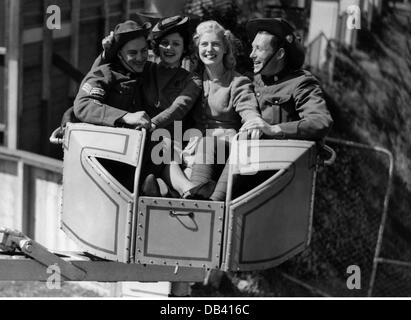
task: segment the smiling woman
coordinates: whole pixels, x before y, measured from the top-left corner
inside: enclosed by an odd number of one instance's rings
[[[221,39],[216,34],[212,33],[207,33],[201,37],[201,40],[198,45],[199,49],[199,55],[201,60],[208,68],[212,68],[216,69],[223,70],[222,66],[220,66],[223,62],[224,55],[226,52],[226,50]]]
[[[210,20],[200,23],[193,38],[195,47],[199,60],[198,73],[202,76],[203,90],[202,97],[196,105],[192,114],[195,122],[195,128],[201,131],[204,138],[192,137],[182,155],[189,155],[190,161],[184,161],[186,166],[192,169],[190,180],[185,176],[178,165],[174,164],[170,165],[170,176],[169,180],[173,187],[183,198],[200,199],[223,200],[225,196],[225,190],[227,185],[226,174],[222,175],[222,180],[217,183],[213,181],[221,172],[221,167],[224,167],[228,153],[228,148],[232,139],[243,122],[260,117],[257,101],[252,88],[251,81],[234,70],[236,62],[234,54],[234,47],[235,39],[231,32],[224,29],[219,23]],[[250,133],[253,138],[258,138],[258,129]],[[223,157],[217,155],[217,151],[226,150]]]
[[[166,36],[160,41],[159,48],[159,53],[162,63],[171,67],[176,67],[180,66],[181,60],[184,50],[184,40],[182,36],[178,33],[173,33]]]

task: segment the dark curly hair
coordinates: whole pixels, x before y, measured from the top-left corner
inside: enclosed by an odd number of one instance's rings
[[[151,49],[152,49],[155,55],[159,56],[159,46],[163,38],[171,34],[176,33],[177,33],[182,37],[183,41],[183,47],[184,47],[182,56],[181,58],[188,56],[192,53],[192,48],[190,32],[188,30],[187,26],[183,25],[179,26],[177,26],[171,29],[164,33],[159,37],[158,38],[154,38],[151,36],[149,40],[150,42]]]

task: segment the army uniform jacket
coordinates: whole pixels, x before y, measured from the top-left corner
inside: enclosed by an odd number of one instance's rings
[[[262,118],[271,125],[278,124],[282,132],[277,138],[294,139],[319,140],[327,134],[333,122],[330,114],[327,108],[323,93],[317,80],[312,74],[304,70],[289,71],[285,70],[274,77],[266,78],[260,75],[254,76],[254,83],[256,95],[258,100]]]
[[[142,78],[141,74],[131,73],[118,63],[108,63],[92,68],[81,83],[79,91],[74,102],[74,114],[80,121],[99,125],[116,126],[116,121],[129,112],[142,111]]]
[[[141,81],[137,85],[141,86],[136,90],[140,91],[139,103],[134,111],[132,109],[130,112],[142,110],[147,112],[153,124],[158,128],[167,128],[171,133],[173,130],[172,123],[177,120],[182,120],[194,105],[200,95],[202,88],[201,80],[195,75],[180,67],[176,68],[169,68],[157,63],[147,61],[143,71]],[[97,68],[102,65],[105,61],[101,54],[95,61],[92,68]]]

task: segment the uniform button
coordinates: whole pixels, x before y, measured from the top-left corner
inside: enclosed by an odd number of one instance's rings
[[[258,97],[262,94],[259,92],[256,93],[257,97]]]

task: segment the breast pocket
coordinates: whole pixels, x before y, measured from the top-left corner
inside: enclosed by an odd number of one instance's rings
[[[291,99],[291,95],[283,95],[279,96],[275,96],[268,101],[267,102],[267,107],[263,115],[266,121],[268,121],[272,124],[276,124],[288,121],[289,115],[291,108],[292,103]]]
[[[132,111],[134,110],[133,102],[135,91],[136,84],[135,81],[129,81],[121,83],[120,83],[115,86],[113,91],[113,97],[114,103],[117,104],[112,106],[125,110]]]

